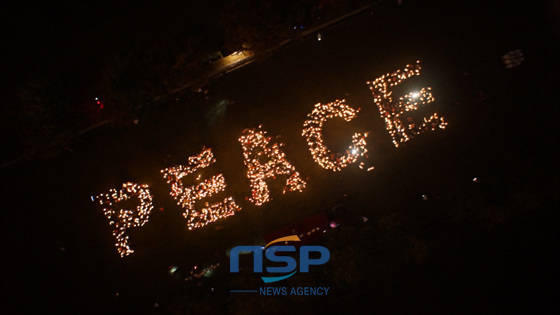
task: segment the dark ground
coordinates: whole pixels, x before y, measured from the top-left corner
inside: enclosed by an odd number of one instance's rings
[[[100,130],[73,143],[74,152],[49,160],[24,162],[2,170],[2,201],[5,262],[2,275],[4,291],[3,308],[9,313],[145,313],[156,312],[309,313],[433,312],[547,313],[559,310],[557,210],[559,206],[557,169],[558,41],[550,28],[544,3],[511,4],[483,1],[450,5],[447,1],[406,2],[401,8],[389,2],[322,32],[322,42],[309,38],[294,43],[265,59],[217,79],[210,85],[210,98],[182,99],[130,130]],[[259,287],[255,279],[228,277],[226,265],[216,276],[202,281],[200,286],[168,275],[167,266],[176,265],[184,273],[192,266],[224,261],[227,248],[260,242],[263,234],[325,209],[344,199],[349,223],[364,214],[370,221],[330,231],[325,244],[333,253],[325,274],[298,278],[284,285],[331,285],[332,295],[327,298],[231,296],[228,289]],[[229,186],[226,191],[244,208],[239,214],[215,224],[225,227],[218,232],[211,226],[190,232],[159,171],[198,153],[203,145],[212,148],[218,161],[204,174],[223,173]],[[418,60],[422,61],[422,76],[402,84],[401,92],[431,85],[436,101],[420,113],[438,112],[446,117],[450,128],[417,137],[405,147],[394,149],[378,115],[365,82]],[[280,185],[272,184],[274,201],[257,208],[244,200],[249,190],[238,139],[242,130],[262,123],[270,135],[279,135],[289,160],[309,182],[305,192],[282,195]],[[344,148],[351,132],[371,130],[368,145],[373,172],[363,172],[354,165],[337,174],[322,169],[312,161],[301,133],[302,123],[316,102],[328,102],[345,97],[351,106],[363,109],[352,123],[330,122],[325,132],[333,148]],[[155,208],[147,225],[130,232],[135,254],[120,260],[108,223],[90,196],[105,192],[129,180],[151,185]],[[506,71],[499,57],[518,47],[525,53],[525,62],[517,68]],[[233,101],[223,112],[220,107],[223,100]]]

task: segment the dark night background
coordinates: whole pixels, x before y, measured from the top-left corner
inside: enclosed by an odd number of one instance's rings
[[[264,313],[557,313],[560,308],[558,213],[558,113],[560,57],[560,5],[558,1],[401,1],[341,1],[203,0],[199,1],[150,1],[103,3],[67,1],[2,2],[2,94],[1,104],[2,163],[3,313],[135,314]],[[227,251],[237,245],[261,244],[266,234],[321,212],[331,215],[337,206],[340,226],[327,232],[318,243],[330,249],[331,261],[307,274],[298,274],[278,286],[330,286],[328,297],[261,296],[248,293],[229,293],[234,289],[255,289],[263,285],[254,274],[229,275]],[[187,232],[185,220],[159,170],[182,163],[206,146],[212,148],[217,160],[204,175],[223,173],[228,184],[226,193],[233,196],[244,211],[197,230]],[[422,118],[436,111],[449,121],[449,128],[419,135],[404,146],[394,148],[365,83],[420,59],[423,75],[406,81],[394,91],[398,95],[428,85],[437,100],[417,112]],[[242,130],[259,125],[284,143],[287,158],[309,183],[304,192],[282,195],[281,181],[270,181],[273,200],[258,208],[244,199],[251,193],[238,139]],[[326,142],[333,150],[343,151],[352,132],[370,130],[368,163],[376,169],[367,173],[353,164],[337,174],[320,168],[311,158],[300,129],[314,104],[344,98],[361,113],[350,124],[333,119],[325,127]],[[146,226],[129,231],[135,254],[121,259],[102,209],[89,198],[129,181],[149,184],[154,196],[154,209]],[[218,75],[213,72],[230,53],[250,47],[254,61],[234,71]],[[501,56],[520,48],[525,59],[517,68],[505,69]],[[194,266],[204,267],[220,262],[210,277],[184,281]]]

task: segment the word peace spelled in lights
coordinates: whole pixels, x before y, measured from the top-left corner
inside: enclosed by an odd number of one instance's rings
[[[248,167],[247,176],[250,181],[252,195],[249,200],[259,206],[271,200],[270,194],[266,180],[270,178],[275,178],[276,175],[289,175],[284,188],[283,192],[290,191],[297,191],[302,192],[306,185],[293,165],[286,160],[285,155],[280,149],[283,143],[271,143],[272,137],[266,135],[265,131],[261,130],[262,125],[257,129],[245,129],[239,140],[243,148],[244,164]],[[267,160],[264,164],[261,159]]]
[[[322,132],[324,124],[327,120],[336,117],[343,118],[348,122],[355,118],[358,111],[344,104],[345,100],[337,101],[326,104],[317,103],[312,111],[308,116],[309,120],[304,121],[302,136],[306,137],[307,142],[314,161],[324,168],[335,171],[340,171],[348,165],[357,161],[358,157],[362,156],[367,152],[365,139],[368,134],[367,132],[362,135],[361,133],[354,133],[352,137],[352,144],[346,152],[346,156],[339,153],[335,154],[328,150],[324,143]]]
[[[412,123],[405,126],[400,117],[405,112],[417,110],[419,105],[424,105],[434,101],[430,88],[423,88],[418,92],[409,93],[403,97],[400,97],[398,102],[394,103],[391,97],[392,92],[388,91],[388,87],[393,87],[414,75],[420,75],[420,60],[414,66],[408,65],[401,71],[400,69],[392,73],[388,73],[376,79],[372,82],[365,82],[369,85],[374,97],[374,102],[378,107],[381,118],[385,120],[386,128],[389,132],[393,140],[394,145],[398,147],[400,143],[406,142],[410,140],[411,134],[419,134],[430,129],[434,130],[437,128],[444,129],[447,125],[443,117],[438,117],[437,113],[432,114],[428,119],[424,118],[424,122],[418,125]]]
[[[208,197],[225,190],[226,185],[224,176],[220,174],[213,176],[209,179],[205,180],[198,184],[185,188],[182,182],[183,177],[193,173],[199,169],[207,167],[216,161],[210,149],[204,149],[199,155],[188,157],[188,165],[181,165],[165,169],[161,171],[168,184],[171,184],[171,190],[170,194],[178,201],[178,204],[186,210],[183,215],[188,221],[187,226],[189,230],[202,227],[221,218],[230,216],[241,210],[232,197],[227,197],[221,202],[210,205],[206,202],[203,209],[199,212],[195,210],[195,201]],[[201,180],[199,175],[197,181]]]
[[[202,174],[195,177],[194,173],[216,162],[211,149],[203,148],[201,153],[188,158],[186,165],[179,165],[161,170],[163,177],[171,187],[171,195],[177,200],[177,204],[186,210],[182,214],[187,220],[187,229],[192,230],[233,215],[241,209],[230,195],[221,201],[211,204],[206,203],[199,212],[195,207],[195,202],[225,192],[226,182],[223,174],[217,174],[201,181]],[[289,161],[281,148],[283,144],[275,141],[260,127],[245,129],[238,140],[243,150],[244,163],[247,168],[247,176],[250,181],[251,195],[249,201],[258,206],[272,200],[267,182],[273,179],[278,175],[287,176],[283,191],[303,191],[307,184]],[[413,135],[438,128],[443,129],[448,125],[436,112],[417,125],[410,121],[406,127],[401,118],[404,113],[418,110],[419,106],[434,102],[430,87],[402,96],[394,103],[391,97],[392,93],[388,89],[415,75],[420,75],[420,66],[419,61],[413,66],[407,65],[404,69],[389,73],[367,83],[370,87],[377,107],[395,146],[410,140]],[[359,111],[347,105],[343,99],[326,104],[317,103],[303,124],[302,135],[306,141],[313,160],[323,168],[337,172],[367,155],[366,140],[369,132],[353,134],[351,144],[344,154],[332,152],[326,147],[323,132],[325,122],[333,118],[342,118],[348,122],[355,118]],[[133,253],[129,243],[128,228],[143,226],[148,220],[149,214],[153,207],[150,192],[147,185],[140,185],[133,183],[124,183],[119,191],[112,188],[108,194],[101,194],[96,197],[100,204],[107,206],[103,210],[105,215],[115,227],[113,234],[117,240],[116,246],[122,258]],[[130,199],[134,195],[140,200],[136,210],[113,210],[113,204]],[[192,174],[194,185],[185,188],[183,179]],[[360,160],[359,169],[371,171],[375,168]]]
[[[129,255],[135,251],[130,248],[129,238],[127,231],[128,228],[142,226],[148,221],[149,214],[153,208],[152,197],[147,185],[140,185],[128,182],[122,184],[121,190],[111,189],[108,194],[101,194],[95,197],[101,205],[107,206],[103,210],[106,217],[110,220],[109,224],[115,226],[113,233],[117,240],[116,246],[122,258],[123,257]],[[113,204],[121,202],[129,199],[133,196],[137,196],[140,202],[135,211],[122,209],[118,210],[118,212],[113,209]]]

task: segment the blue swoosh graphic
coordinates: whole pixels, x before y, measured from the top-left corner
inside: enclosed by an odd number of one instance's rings
[[[286,279],[292,276],[296,273],[297,270],[292,273],[288,275],[276,277],[261,277],[262,280],[266,283],[270,283]]]

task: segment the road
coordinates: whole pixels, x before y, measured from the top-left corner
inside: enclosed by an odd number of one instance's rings
[[[74,152],[52,160],[25,162],[3,171],[2,180],[3,239],[8,255],[8,267],[3,270],[4,285],[12,290],[6,308],[13,311],[29,311],[36,307],[57,312],[84,310],[100,313],[150,310],[156,301],[169,306],[171,297],[184,290],[182,282],[169,279],[166,268],[176,265],[183,269],[223,258],[227,249],[240,244],[255,244],[264,233],[302,218],[347,196],[347,205],[358,215],[366,215],[372,222],[398,211],[415,224],[439,219],[441,208],[435,204],[421,204],[421,194],[448,200],[460,195],[475,176],[490,181],[489,187],[500,195],[511,196],[505,185],[513,185],[522,191],[530,183],[540,188],[551,182],[543,178],[556,158],[549,144],[555,137],[547,116],[528,105],[538,103],[546,109],[554,95],[552,67],[547,67],[555,52],[546,27],[531,24],[539,15],[539,10],[520,5],[506,9],[494,4],[444,6],[448,2],[440,1],[406,5],[387,5],[371,12],[365,12],[324,31],[320,42],[311,36],[295,42],[265,59],[224,75],[210,85],[208,98],[196,97],[165,105],[168,109],[130,130],[100,130],[74,143]],[[243,209],[240,213],[221,222],[222,230],[217,231],[211,226],[191,232],[185,230],[186,223],[160,174],[160,169],[184,162],[187,157],[199,153],[203,146],[212,148],[218,161],[208,169],[208,174],[223,173],[228,184],[227,193],[233,196]],[[437,101],[421,113],[438,112],[446,117],[450,125],[448,130],[421,135],[404,148],[394,149],[365,82],[419,60],[423,63],[422,75],[394,92],[403,93],[430,85]],[[288,159],[309,183],[304,193],[282,194],[279,183],[271,184],[274,200],[259,208],[244,199],[250,192],[238,139],[243,129],[260,125],[272,135],[278,135]],[[327,123],[325,135],[332,150],[346,147],[351,134],[357,131],[371,131],[368,141],[369,161],[376,169],[366,173],[353,165],[338,174],[325,170],[313,162],[301,133],[304,120],[315,104],[343,98],[353,107],[363,109],[352,123],[334,121]],[[136,251],[131,257],[119,259],[111,230],[99,207],[90,201],[90,196],[105,192],[128,180],[149,184],[153,191],[155,208],[148,223],[130,234]],[[506,71],[500,63],[500,56],[520,46],[528,59],[522,68]],[[548,197],[551,191],[541,190],[539,197]],[[383,304],[379,294],[371,300]],[[480,92],[488,99],[480,100]]]

